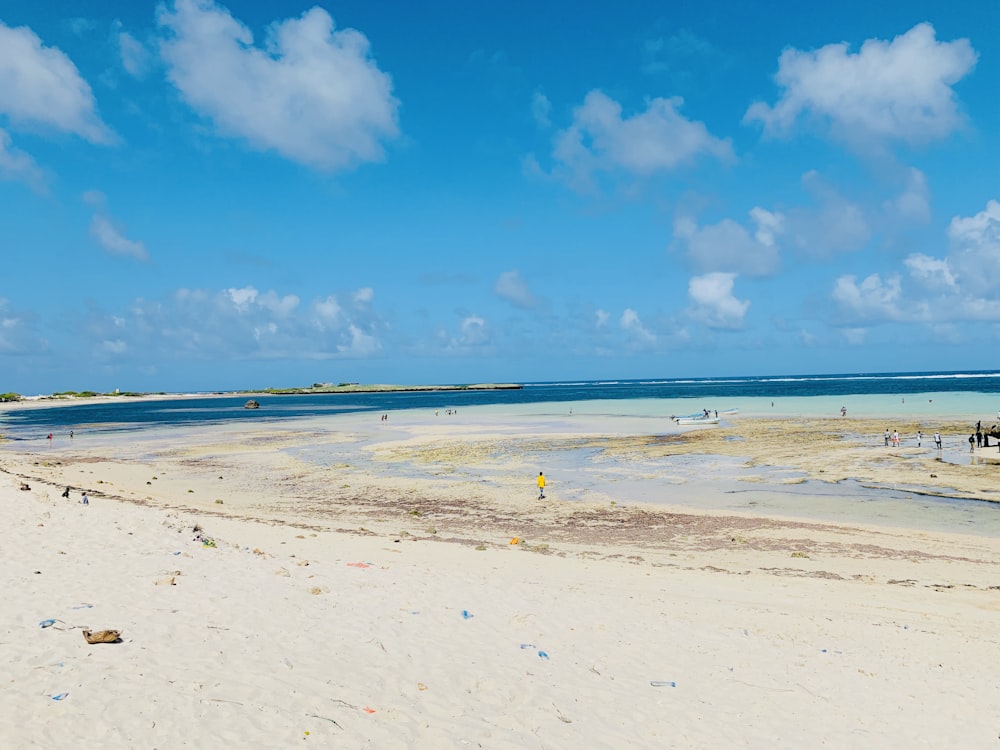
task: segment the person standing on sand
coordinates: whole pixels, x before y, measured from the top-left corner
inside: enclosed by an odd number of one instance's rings
[[[919,429],[916,433],[916,437],[917,447],[921,447],[922,437],[922,433]]]
[[[940,433],[937,430],[934,434],[935,447],[939,450],[942,448],[942,442]]]
[[[894,430],[892,435],[892,439],[893,447],[899,447],[900,439],[898,431]]]
[[[86,493],[87,492],[83,492],[81,498],[81,504],[85,505],[89,505],[89,499]]]
[[[968,440],[970,447],[970,452],[974,452],[975,448],[975,434],[970,434]]]
[[[537,485],[539,490],[539,499],[545,499],[544,490],[546,481],[543,473],[539,472],[537,481]]]
[[[889,446],[891,438],[890,430],[887,427],[884,434],[885,446],[887,447]]]

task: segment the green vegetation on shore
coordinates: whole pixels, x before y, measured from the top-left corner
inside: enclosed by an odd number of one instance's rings
[[[18,393],[14,392],[9,392],[5,393],[0,393],[0,402],[14,402],[22,400],[22,395]]]

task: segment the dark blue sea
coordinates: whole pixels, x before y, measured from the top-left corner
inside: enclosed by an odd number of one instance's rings
[[[604,400],[655,399],[690,399],[716,402],[745,398],[771,398],[867,395],[898,395],[959,392],[997,394],[1000,402],[1000,372],[990,371],[950,372],[829,374],[800,376],[662,379],[526,383],[517,390],[441,391],[291,395],[254,395],[261,408],[255,411],[243,408],[247,396],[210,394],[184,399],[147,400],[127,398],[28,408],[0,412],[0,433],[7,439],[35,439],[40,434],[75,429],[123,431],[133,429],[252,420],[256,422],[327,414],[370,411],[383,412],[405,409],[442,409],[484,405],[512,405]]]

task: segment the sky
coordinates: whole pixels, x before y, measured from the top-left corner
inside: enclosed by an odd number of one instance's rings
[[[1000,4],[993,2],[824,3],[500,1],[336,2],[237,0],[0,1],[0,392],[230,390],[331,383],[456,383],[994,369],[1000,334]]]

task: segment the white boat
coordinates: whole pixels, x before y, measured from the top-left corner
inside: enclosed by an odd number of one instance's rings
[[[707,417],[701,416],[699,417],[683,417],[675,418],[676,423],[679,425],[713,425],[719,423],[719,417]]]

